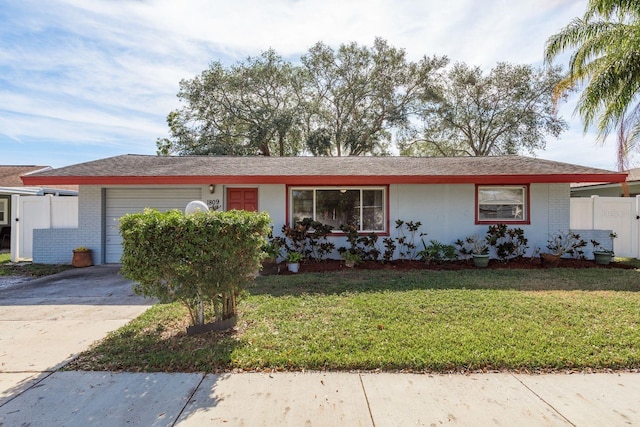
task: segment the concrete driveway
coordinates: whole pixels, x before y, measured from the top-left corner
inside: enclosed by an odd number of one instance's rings
[[[153,302],[132,293],[132,283],[119,275],[119,266],[95,266],[87,268],[70,270],[54,275],[32,280],[10,280],[4,279],[0,281],[0,405],[55,371],[94,342],[104,337],[107,333],[120,327],[146,310]]]

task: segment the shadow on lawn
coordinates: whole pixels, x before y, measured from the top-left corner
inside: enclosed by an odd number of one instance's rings
[[[192,373],[203,372],[212,373],[226,371],[230,368],[234,350],[244,344],[236,339],[237,329],[224,331],[208,332],[195,335],[186,335],[186,317],[185,324],[176,325],[161,319],[155,319],[155,328],[139,328],[136,320],[109,335],[65,366],[63,370],[151,372],[179,372]],[[164,310],[157,306],[150,310]]]
[[[621,291],[640,292],[640,270],[626,269],[562,269],[518,270],[514,269],[496,270],[469,270],[449,271],[415,270],[392,271],[386,270],[357,270],[291,275],[263,276],[256,278],[255,286],[248,288],[248,292],[253,295],[270,295],[275,296],[313,294],[336,294],[360,292],[460,289],[479,290],[485,289],[496,290],[544,291]]]

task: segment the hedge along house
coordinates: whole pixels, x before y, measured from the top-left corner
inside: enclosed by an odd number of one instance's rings
[[[267,211],[273,220],[274,231],[278,233],[284,224],[291,224],[302,218],[309,217],[337,228],[343,223],[354,224],[361,232],[396,237],[395,220],[420,221],[427,242],[431,239],[448,244],[472,234],[485,232],[490,224],[503,223],[523,228],[530,247],[544,248],[549,234],[569,228],[570,182],[622,182],[627,175],[622,173],[518,156],[436,158],[394,157],[224,157],[202,156],[169,157],[136,155],[123,155],[42,172],[22,178],[26,185],[79,184],[79,226],[75,229],[46,229],[34,231],[34,263],[69,263],[72,248],[84,245],[94,250],[94,263],[119,263],[122,246],[117,221],[123,214],[140,211],[147,207],[161,209],[183,209],[189,201],[202,200],[213,210],[241,209]],[[344,237],[336,233],[336,246],[344,245]]]

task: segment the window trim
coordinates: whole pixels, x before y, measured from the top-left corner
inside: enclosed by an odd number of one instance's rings
[[[9,206],[8,199],[6,198],[0,198],[0,211],[4,213],[4,219],[0,221],[0,225],[8,225],[9,223]]]
[[[523,225],[531,224],[530,215],[530,184],[475,184],[475,225],[507,224],[525,224]],[[479,192],[481,188],[520,188],[524,189],[525,195],[523,203],[525,205],[523,210],[525,215],[523,220],[510,220],[490,219],[488,220],[479,218]]]
[[[286,225],[291,226],[293,218],[292,190],[314,190],[314,210],[315,208],[315,190],[383,190],[383,207],[385,217],[383,223],[385,229],[382,231],[358,231],[358,235],[368,235],[372,233],[379,236],[390,236],[390,231],[389,227],[390,223],[390,212],[389,189],[389,185],[364,185],[360,186],[322,185],[286,185]],[[346,234],[338,229],[331,232],[331,236],[343,236]]]

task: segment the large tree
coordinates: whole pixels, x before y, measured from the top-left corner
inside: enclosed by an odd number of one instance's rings
[[[208,69],[194,79],[181,81],[178,96],[183,102],[184,107],[170,113],[167,119],[170,131],[170,138],[157,139],[158,154],[203,155],[297,155],[302,149],[299,103],[296,87],[296,69],[271,49],[256,57],[226,68],[219,62],[212,63]]]
[[[614,129],[618,135],[618,166],[620,170],[626,169],[629,150],[640,141],[640,2],[636,0],[589,0],[586,12],[582,18],[576,18],[558,33],[550,37],[547,41],[545,53],[546,61],[550,62],[565,50],[572,50],[567,76],[556,87],[556,97],[577,88],[583,87],[576,109],[583,119],[585,133],[594,125],[598,131],[597,140],[602,143]]]
[[[437,71],[447,63],[446,57],[424,58],[416,63],[407,60],[405,51],[391,46],[383,39],[377,38],[371,48],[353,43],[342,45],[336,50],[322,43],[317,43],[301,58],[305,79],[303,84],[307,130],[306,145],[311,154],[340,156],[370,154],[374,155],[387,154],[394,128],[408,122],[416,102],[430,99]]]
[[[545,147],[545,136],[549,134],[557,137],[566,127],[566,123],[557,116],[551,97],[553,89],[560,79],[559,69],[534,70],[531,66],[500,63],[485,75],[479,67],[473,67],[457,62],[438,83],[438,101],[434,103],[424,103],[420,118],[421,126],[407,127],[403,133],[400,149],[402,155],[486,156],[491,155],[513,154],[524,151],[531,152]]]

